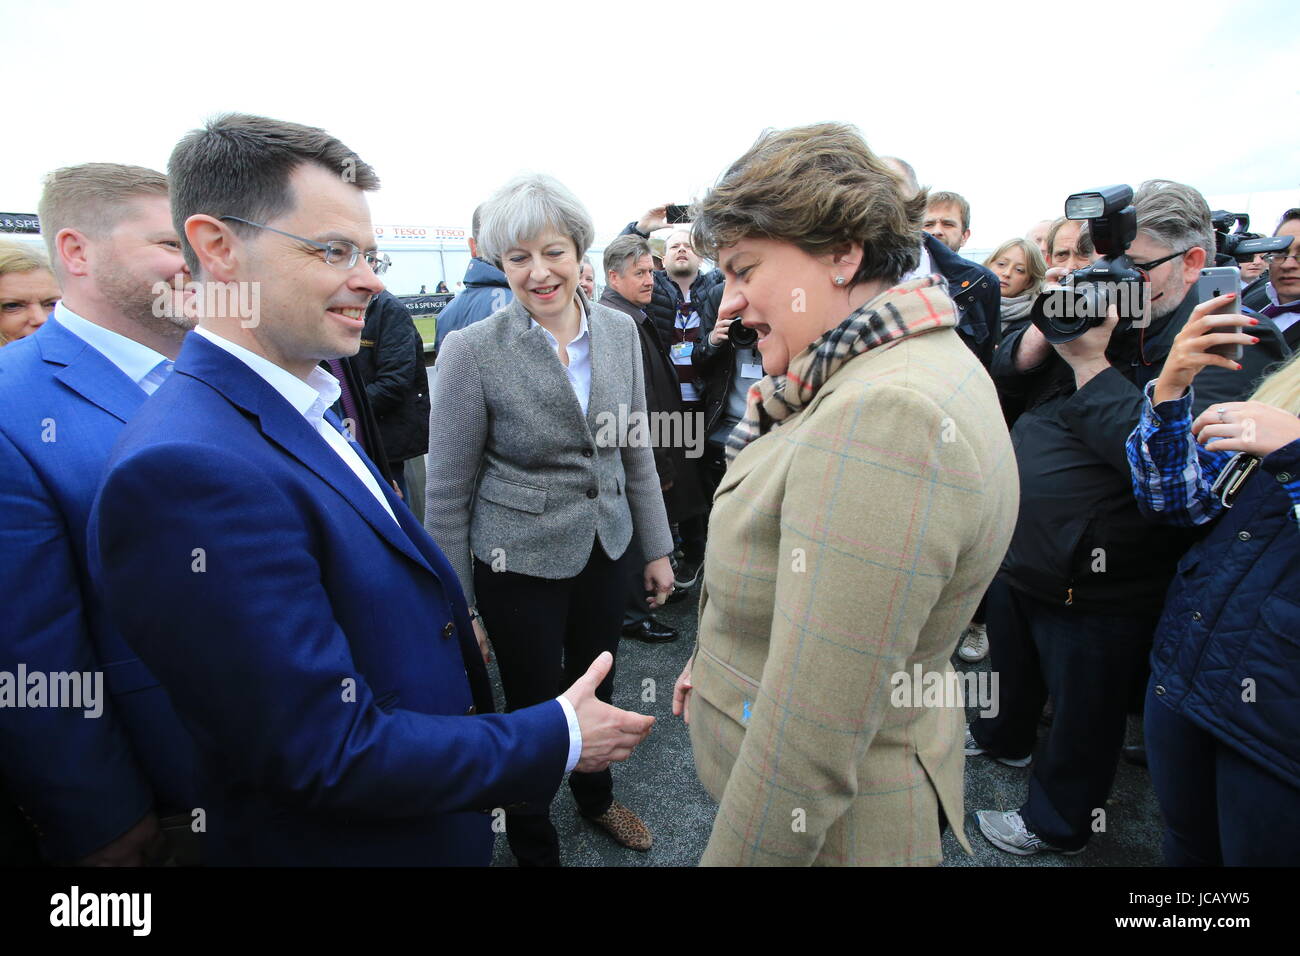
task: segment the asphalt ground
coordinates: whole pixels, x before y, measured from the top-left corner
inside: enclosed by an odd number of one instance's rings
[[[655,645],[624,639],[617,658],[613,703],[621,707],[656,716],[656,725],[629,760],[613,768],[615,798],[640,815],[654,837],[654,847],[643,853],[622,848],[602,830],[579,817],[567,785],[563,783],[552,805],[551,817],[559,835],[563,866],[695,866],[707,843],[717,807],[696,777],[687,727],[671,713],[673,685],[694,648],[699,585],[687,600],[658,610],[657,618],[680,631],[676,642]],[[975,809],[1016,809],[1025,799],[1030,768],[1009,768],[986,756],[966,758],[965,791],[966,833],[974,855],[965,854],[951,831],[943,837],[944,866],[1077,867],[1161,867],[1159,811],[1146,769],[1121,761],[1106,810],[1105,831],[1095,834],[1084,853],[1070,857],[1048,852],[1021,858],[996,849],[983,837],[973,819]],[[515,862],[504,836],[497,836],[493,865],[512,866]],[[499,708],[505,699],[493,664],[494,690]],[[1130,718],[1129,742],[1138,741],[1138,721]],[[956,661],[959,670],[988,670],[988,660],[974,667]]]

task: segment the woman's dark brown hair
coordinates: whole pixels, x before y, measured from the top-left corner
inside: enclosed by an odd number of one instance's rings
[[[920,228],[927,201],[926,190],[905,199],[896,174],[868,148],[857,128],[844,124],[824,123],[779,131],[767,130],[692,209],[692,243],[698,254],[716,260],[718,250],[745,238],[765,238],[789,241],[811,255],[825,255],[855,243],[862,245],[863,260],[852,282],[879,280],[893,282],[917,267],[921,243]]]

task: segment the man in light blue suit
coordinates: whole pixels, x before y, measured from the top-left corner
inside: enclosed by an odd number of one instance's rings
[[[237,113],[216,118],[178,143],[169,163],[173,212],[189,266],[201,284],[199,326],[184,345],[171,377],[123,432],[110,461],[91,520],[92,567],[115,623],[168,690],[198,749],[198,786],[209,861],[230,864],[468,865],[489,863],[493,828],[507,804],[549,798],[568,769],[597,770],[627,757],[654,720],[602,704],[593,694],[612,662],[606,653],[562,697],[506,715],[492,715],[489,683],[457,578],[442,554],[328,410],[340,386],[318,363],[357,352],[367,304],[383,288],[365,192],[379,186],[372,168],[323,130]]]
[[[193,747],[162,688],[111,625],[91,586],[87,567],[86,526],[94,495],[116,435],[167,375],[193,319],[186,317],[178,289],[188,277],[170,214],[166,178],[155,170],[112,164],[90,164],[56,171],[48,177],[39,207],[40,222],[64,296],[51,318],[33,335],[0,350],[0,590],[6,604],[0,627],[0,673],[25,675],[24,707],[11,700],[0,713],[0,778],[42,834],[42,851],[50,862],[107,865],[148,863],[163,854],[159,818],[178,815],[177,832],[187,832],[192,807]],[[74,675],[83,699],[31,705],[39,681],[51,690],[63,674]]]

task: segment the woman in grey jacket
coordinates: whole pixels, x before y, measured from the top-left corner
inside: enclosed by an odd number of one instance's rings
[[[591,303],[577,290],[581,263],[595,233],[588,213],[566,188],[547,176],[518,177],[500,190],[483,209],[479,241],[486,257],[499,263],[516,299],[491,317],[448,335],[439,354],[430,432],[426,526],[457,571],[485,657],[490,634],[510,710],[554,698],[602,652],[617,650],[630,561],[643,562],[645,586],[660,602],[673,589],[672,540],[646,429],[646,404],[637,328],[627,315]],[[569,782],[581,813],[631,849],[648,850],[652,837],[637,816],[613,799],[610,773],[571,773]],[[506,835],[520,865],[559,865],[558,837],[549,819],[549,804],[507,809]],[[615,675],[612,669],[596,695],[608,703]],[[634,529],[644,553],[629,553]]]

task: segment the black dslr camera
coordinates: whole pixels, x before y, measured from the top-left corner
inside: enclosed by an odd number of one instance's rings
[[[1072,341],[1105,321],[1110,307],[1115,306],[1118,312],[1120,329],[1141,327],[1147,322],[1148,288],[1145,274],[1136,268],[1126,251],[1138,232],[1132,189],[1126,185],[1113,185],[1096,191],[1073,194],[1065,202],[1065,216],[1073,220],[1087,220],[1094,245],[1103,258],[1066,276],[1061,286],[1045,289],[1031,306],[1030,319],[1050,343],[1057,344]]]
[[[1230,259],[1242,264],[1248,262],[1256,255],[1285,250],[1291,245],[1292,237],[1266,237],[1261,234],[1249,232],[1250,218],[1247,213],[1233,213],[1221,210],[1211,212],[1216,242],[1216,251],[1224,265]]]

